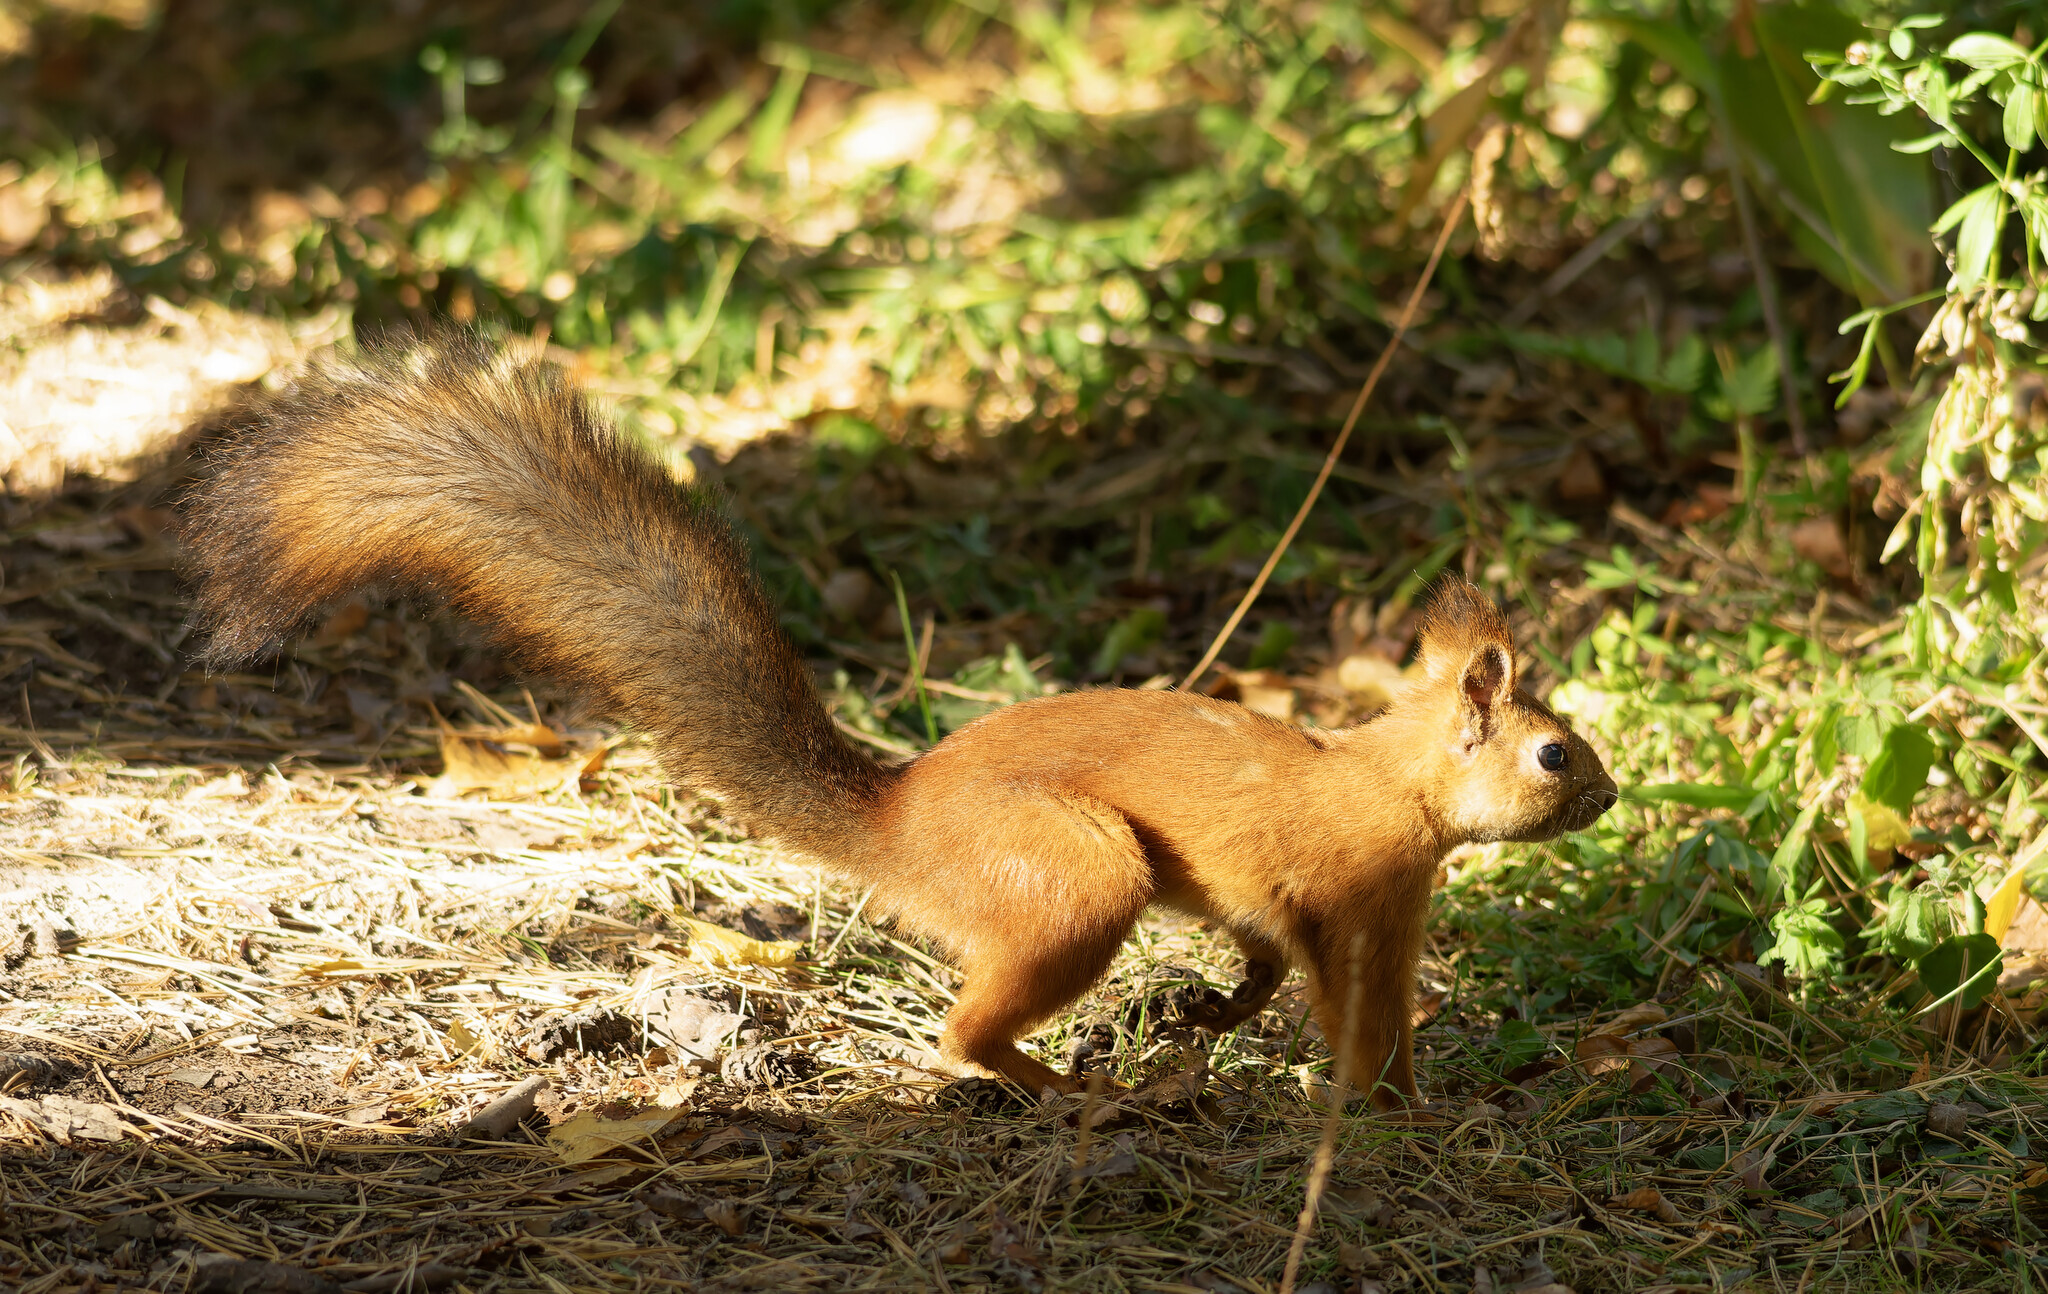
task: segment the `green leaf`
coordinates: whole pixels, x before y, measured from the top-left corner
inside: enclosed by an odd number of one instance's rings
[[[1884,919],[1873,928],[1866,927],[1865,938],[1886,954],[1903,962],[1911,962],[1925,955],[1953,933],[1953,915],[1947,900],[1937,887],[1931,884],[1912,889],[1893,883],[1886,898]]]
[[[1924,30],[1939,27],[1946,19],[1940,14],[1917,14],[1898,20],[1897,27],[1904,30]]]
[[[1697,391],[1704,377],[1707,353],[1705,344],[1697,333],[1688,333],[1675,344],[1652,385],[1662,386],[1674,392],[1688,394]]]
[[[1270,620],[1263,625],[1258,639],[1247,661],[1248,669],[1263,669],[1277,664],[1295,644],[1296,632],[1287,622],[1280,620]]]
[[[1907,1090],[1889,1093],[1873,1098],[1848,1104],[1835,1111],[1834,1117],[1851,1124],[1862,1127],[1880,1126],[1902,1120],[1918,1121],[1924,1118],[1928,1103],[1916,1093]]]
[[[1776,939],[1774,945],[1758,957],[1758,963],[1783,962],[1791,972],[1810,978],[1824,976],[1833,970],[1840,960],[1845,948],[1843,936],[1834,929],[1829,919],[1833,905],[1825,899],[1811,899],[1785,907],[1770,920]]]
[[[2023,151],[2030,147],[2035,133],[2035,106],[2037,93],[2033,88],[2023,85],[2016,85],[2009,95],[2002,117],[2003,135],[2008,147],[2017,151]]]
[[[1926,100],[1925,106],[1929,118],[1938,124],[1948,128],[1951,124],[1952,96],[1945,69],[1938,63],[1933,63],[1927,70],[1924,84]]]
[[[1910,140],[1893,142],[1890,147],[1896,152],[1915,155],[1930,152],[1935,148],[1954,143],[1954,136],[1948,130],[1941,130],[1931,134]]]
[[[1841,710],[1840,704],[1830,704],[1813,720],[1811,746],[1813,763],[1817,775],[1825,779],[1833,773],[1839,758],[1839,721]]]
[[[1691,783],[1666,783],[1639,786],[1630,790],[1627,795],[1638,801],[1657,803],[1677,803],[1708,810],[1721,809],[1739,812],[1746,808],[1758,794],[1753,788]]]
[[[1094,672],[1100,676],[1114,672],[1125,657],[1142,651],[1160,640],[1166,628],[1165,613],[1154,607],[1146,606],[1135,609],[1116,623],[1106,637],[1094,660]]]
[[[1736,415],[1760,415],[1776,406],[1779,394],[1779,377],[1777,351],[1773,346],[1765,345],[1739,362],[1733,371],[1722,376],[1722,395]]]
[[[1979,1005],[1995,986],[2002,964],[2002,951],[1997,940],[1987,934],[1979,933],[1948,938],[1917,960],[1915,965],[1922,987],[1938,1000],[1960,992],[1961,1008],[1967,1010]]]
[[[1498,1037],[1501,1049],[1501,1064],[1503,1072],[1514,1069],[1544,1056],[1550,1051],[1549,1040],[1526,1020],[1505,1020],[1499,1028]]]
[[[1889,35],[1889,45],[1895,57],[1903,61],[1911,58],[1914,51],[1914,40],[1910,32],[1903,28],[1895,28]]]
[[[1967,292],[1993,274],[1998,248],[2001,205],[1995,192],[1990,199],[1979,203],[1964,217],[1957,236],[1955,272],[1959,291]]]
[[[1863,795],[1874,803],[1883,804],[1903,816],[1909,812],[1915,797],[1925,785],[1937,753],[1934,742],[1923,726],[1902,722],[1885,733],[1881,747],[1868,766],[1860,788]]]
[[[1797,891],[1799,881],[1798,864],[1807,844],[1813,823],[1821,805],[1821,798],[1817,795],[1798,816],[1773,855],[1771,865],[1772,870],[1786,890]]]
[[[1938,235],[1947,232],[1963,221],[1979,205],[1989,205],[1995,201],[1998,187],[1994,181],[1966,194],[1944,211],[1931,227],[1931,232]]]
[[[1853,395],[1865,384],[1873,356],[1875,343],[1882,324],[1881,318],[1872,317],[1867,325],[1856,358],[1848,369],[1830,375],[1829,381],[1848,381],[1834,405],[1838,409],[1845,407]]]
[[[1879,106],[1836,103],[1812,107],[1803,102],[1820,79],[1797,55],[1802,49],[1841,48],[1873,36],[1835,3],[1757,5],[1754,24],[1755,54],[1746,58],[1734,41],[1718,56],[1727,145],[1758,178],[1758,192],[1807,261],[1866,304],[1902,299],[1924,286],[1931,264],[1923,231],[1934,210],[1934,173],[1928,158],[1895,152],[1891,143],[1925,132],[1911,114],[1885,115]],[[1868,81],[1869,67],[1832,69],[1858,73]]]
[[[1959,37],[1951,43],[1947,51],[1949,57],[1978,69],[1993,69],[2009,67],[2027,61],[2027,50],[2005,37],[1986,32],[1975,32]]]

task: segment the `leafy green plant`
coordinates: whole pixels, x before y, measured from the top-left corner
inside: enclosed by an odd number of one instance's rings
[[[2048,532],[2048,398],[2043,385],[2044,356],[2030,326],[2048,318],[2048,293],[2043,292],[2042,244],[2048,233],[2048,171],[2022,165],[2048,133],[2043,84],[2044,45],[2030,50],[1995,32],[1969,32],[1930,46],[1922,43],[1945,22],[1938,14],[1910,16],[1841,52],[1815,51],[1808,58],[1825,79],[1816,98],[1841,91],[1849,102],[1872,103],[1888,114],[1918,113],[1936,130],[1897,147],[1908,153],[1946,149],[1961,176],[1974,169],[1977,181],[1932,223],[1951,270],[1945,288],[1852,315],[1842,330],[1865,330],[1857,360],[1838,377],[1845,403],[1865,382],[1888,315],[1931,301],[1938,302],[1915,351],[1926,371],[1915,391],[1924,412],[1901,423],[1901,446],[1919,460],[1918,491],[1885,545],[1886,558],[1911,548],[1922,586],[1910,633],[1914,659],[1925,665],[1940,659],[1972,669],[1996,659],[2024,662],[2038,650],[2039,594],[2017,575]]]

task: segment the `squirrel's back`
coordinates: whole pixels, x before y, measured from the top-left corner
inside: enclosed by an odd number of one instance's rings
[[[805,851],[853,865],[863,822],[892,778],[836,733],[809,675],[754,577],[745,549],[710,499],[678,486],[653,459],[594,416],[557,365],[512,356],[467,333],[326,360],[270,405],[253,427],[228,442],[188,509],[200,618],[213,631],[205,658],[217,666],[272,650],[331,601],[369,582],[436,593],[486,625],[531,664],[599,690],[617,710],[652,736],[667,771],[681,782],[719,795],[735,818]]]

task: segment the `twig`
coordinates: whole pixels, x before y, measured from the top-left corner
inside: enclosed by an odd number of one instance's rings
[[[1306,1190],[1304,1203],[1285,1264],[1280,1294],[1293,1294],[1301,1262],[1333,1166],[1335,1142],[1341,1117],[1350,1090],[1352,1045],[1356,1037],[1362,988],[1364,935],[1362,931],[1352,938],[1349,952],[1350,976],[1342,1035],[1337,1041],[1333,1080],[1328,1090],[1328,1109]]]
[[[1081,1114],[1069,1180],[1069,1193],[1077,1191],[1082,1181],[1090,1146],[1097,1108],[1104,1088],[1104,1074],[1098,1069],[1089,1073],[1086,1091],[1086,1098]]]
[[[489,1103],[459,1130],[457,1139],[500,1140],[534,1111],[539,1094],[549,1088],[549,1082],[544,1076],[534,1075],[522,1081]]]
[[[1402,343],[1451,236],[1468,206],[1469,191],[1461,191],[1447,214],[1427,262],[1400,315],[1393,334],[1366,379],[1309,492],[1253,582],[1199,662],[1179,684],[1183,690],[1191,688],[1211,666],[1265,586],[1318,499],[1381,376]]]

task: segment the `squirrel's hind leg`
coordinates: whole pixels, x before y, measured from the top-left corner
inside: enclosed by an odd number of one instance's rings
[[[1247,958],[1245,977],[1227,999],[1211,989],[1205,1000],[1189,1008],[1176,1023],[1202,1028],[1220,1035],[1256,1016],[1268,1004],[1287,973],[1286,957],[1278,946],[1260,937],[1234,929],[1231,934]]]
[[[1101,977],[1151,896],[1151,866],[1127,821],[1111,806],[1083,795],[1035,790],[990,807],[1002,822],[999,839],[977,843],[1002,911],[995,910],[959,943],[964,980],[940,1041],[941,1056],[962,1069],[1000,1075],[1032,1091],[1078,1092],[1083,1083],[1019,1052],[1014,1040],[1079,997]]]

